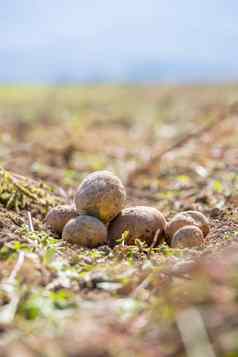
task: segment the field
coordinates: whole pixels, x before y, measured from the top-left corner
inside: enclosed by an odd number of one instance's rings
[[[0,87],[0,335],[0,356],[58,356],[121,356],[171,357],[176,356],[217,356],[238,357],[238,85],[212,86],[108,86],[74,87]],[[147,246],[139,242],[132,247],[119,242],[113,249],[107,245],[94,249],[79,248],[64,242],[46,228],[45,217],[50,207],[63,203],[71,203],[77,186],[88,173],[103,169],[114,171],[125,183],[128,197],[127,205],[148,205],[160,209],[168,220],[177,212],[192,209],[201,210],[210,220],[210,231],[202,247],[195,249],[173,249],[164,243],[158,246]]]

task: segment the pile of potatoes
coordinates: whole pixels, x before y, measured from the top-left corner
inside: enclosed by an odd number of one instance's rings
[[[180,248],[199,246],[203,243],[205,237],[209,231],[209,223],[206,217],[202,213],[195,211],[187,211],[177,214],[171,221],[167,223],[165,218],[160,211],[152,207],[138,206],[126,208],[126,190],[119,178],[107,171],[97,171],[87,176],[82,182],[78,188],[75,195],[74,204],[56,207],[50,210],[46,218],[46,224],[51,230],[60,235],[67,241],[84,247],[93,248],[105,244],[114,245],[123,237],[125,243],[131,245],[135,244],[136,239],[145,242],[150,246],[161,243],[165,240],[171,247]]]

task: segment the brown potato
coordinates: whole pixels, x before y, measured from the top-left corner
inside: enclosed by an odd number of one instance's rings
[[[200,246],[203,242],[203,234],[201,230],[198,227],[194,226],[185,226],[181,228],[180,228],[174,235],[171,241],[171,247],[174,248],[191,248]]]
[[[75,200],[75,204],[78,211],[84,213],[94,216],[100,219],[102,222],[107,223],[116,217],[124,207],[126,202],[126,192],[124,187],[119,178],[118,178],[110,172],[106,171],[98,171],[89,175],[83,180],[76,193]]]
[[[166,221],[162,213],[155,208],[151,207],[139,206],[124,209],[110,224],[108,230],[108,236],[109,240],[112,244],[122,237],[123,232],[127,232],[125,243],[131,245],[135,244],[136,239],[146,242],[149,246],[153,242],[154,236],[158,229],[160,229],[160,233],[158,238],[160,239],[164,232],[166,225]]]
[[[169,242],[170,242],[175,233],[181,228],[185,226],[192,225],[196,225],[194,219],[181,213],[178,213],[169,221],[166,227],[166,232],[165,230],[166,235],[168,238]]]
[[[78,215],[76,211],[75,206],[71,205],[63,205],[52,208],[49,212],[46,217],[46,224],[52,231],[56,233],[61,234],[65,225],[69,220],[78,216]]]
[[[169,243],[170,242],[174,234],[181,228],[185,226],[192,225],[193,225],[201,229],[205,238],[209,231],[209,223],[206,217],[201,213],[197,211],[186,211],[177,214],[173,217],[171,221],[167,224],[166,231],[166,235],[168,239]]]
[[[70,220],[65,226],[63,230],[62,237],[65,240],[83,247],[93,248],[106,243],[107,237],[107,230],[105,225],[99,220],[97,218],[86,215],[81,215],[76,218]]]
[[[204,237],[208,234],[210,229],[209,228],[209,221],[207,217],[205,215],[198,211],[191,210],[189,211],[185,211],[181,213],[185,215],[185,216],[192,217],[196,223],[197,226],[202,230]]]

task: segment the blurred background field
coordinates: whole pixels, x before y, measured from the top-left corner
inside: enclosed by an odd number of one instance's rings
[[[222,170],[226,165],[231,166],[231,162],[237,163],[236,107],[237,103],[237,85],[203,86],[176,86],[94,85],[95,86],[41,87],[0,87],[1,153],[0,160],[5,169],[37,179],[45,180],[50,183],[62,186],[67,189],[73,189],[87,173],[95,170],[106,169],[114,171],[126,182],[131,172],[145,163],[160,151],[166,150],[184,138],[188,138],[205,126],[213,122],[213,130],[204,133],[168,153],[158,160],[141,175],[129,184],[152,192],[163,188],[164,194],[172,195],[170,184],[176,186],[176,178],[184,180],[181,184],[190,187],[194,176],[198,175],[195,166],[204,168],[204,176],[199,177],[208,183],[206,170]],[[209,164],[211,168],[207,167],[208,160],[213,160]],[[190,160],[192,164],[186,164]],[[220,157],[223,161],[219,162]]]

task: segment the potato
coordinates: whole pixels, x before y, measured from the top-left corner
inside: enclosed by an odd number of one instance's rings
[[[99,218],[102,222],[107,223],[116,217],[124,207],[126,202],[126,194],[125,189],[119,178],[115,177],[111,172],[105,171],[98,171],[89,175],[83,180],[76,193],[75,200],[75,204],[78,212],[88,214]]]
[[[168,238],[169,243],[176,231],[185,226],[192,225],[193,225],[201,229],[205,238],[209,231],[209,223],[206,217],[201,213],[197,211],[184,211],[184,212],[176,214],[168,224],[166,228],[166,235]]]
[[[108,239],[112,244],[122,237],[123,232],[127,232],[125,243],[131,245],[135,244],[136,239],[146,242],[149,246],[153,242],[154,236],[158,229],[160,229],[159,240],[162,236],[166,225],[166,221],[164,217],[161,212],[156,209],[152,207],[137,206],[124,209],[110,224],[108,230]]]
[[[181,213],[178,213],[169,221],[166,227],[165,233],[169,241],[170,242],[174,234],[181,228],[185,226],[192,225],[196,225],[196,224],[193,218],[189,216],[187,216]]]
[[[99,220],[97,218],[86,215],[81,215],[76,218],[71,219],[65,226],[63,230],[62,237],[65,240],[72,243],[77,244],[84,247],[93,248],[106,243],[107,239],[107,230],[105,225]]]
[[[181,228],[174,234],[174,235],[171,241],[171,247],[174,248],[191,248],[200,246],[203,242],[203,234],[201,230],[198,227],[194,226],[185,226]]]
[[[185,216],[192,217],[196,223],[197,226],[202,230],[204,237],[208,234],[210,229],[209,228],[209,222],[206,216],[200,212],[198,211],[191,210],[189,211],[185,211],[181,213],[185,215]]]
[[[61,205],[51,209],[48,213],[46,217],[46,224],[52,231],[56,233],[61,234],[66,223],[71,219],[78,216],[74,205]]]

